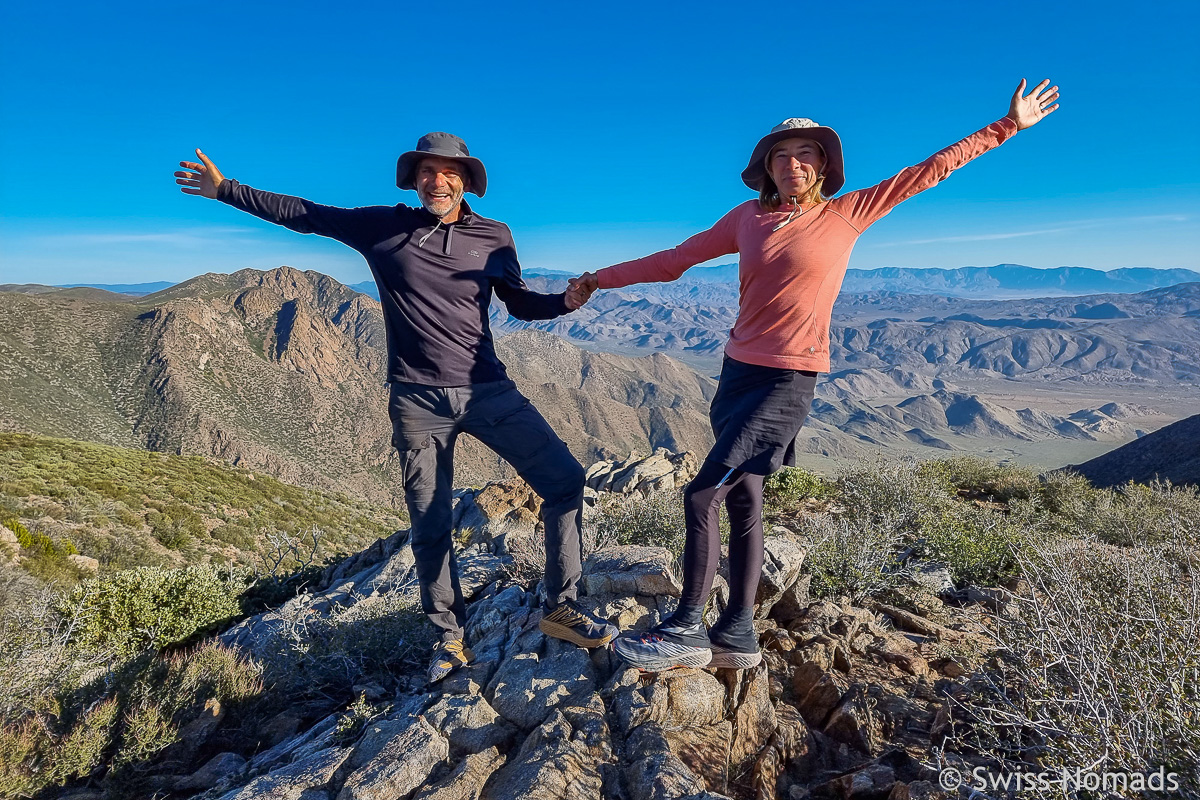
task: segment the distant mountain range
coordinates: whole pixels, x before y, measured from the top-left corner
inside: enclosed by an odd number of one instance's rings
[[[830,335],[833,370],[899,368],[953,381],[986,376],[1037,381],[1109,381],[1178,384],[1200,382],[1200,285],[1198,281],[1132,294],[1111,294],[1056,298],[988,300],[881,292],[841,295],[835,305]],[[492,325],[498,331],[537,328],[600,349],[673,353],[714,369],[737,314],[737,287],[731,284],[675,282],[639,285],[598,293],[585,308],[556,320],[528,323],[511,319],[500,305],[493,306]],[[540,291],[562,291],[564,280],[539,278],[528,281]]]
[[[1063,267],[1051,269],[1042,269],[1010,264],[988,267],[966,267],[954,269],[883,268],[868,270],[848,269],[842,293],[860,293],[880,291],[978,298],[1009,298],[1054,297],[1111,293],[1134,293],[1183,283],[1200,281],[1200,272],[1183,269],[1126,268],[1104,271],[1081,267]]]
[[[1184,269],[1126,268],[1104,271],[1081,267],[1042,269],[1010,264],[988,267],[966,267],[954,269],[923,269],[894,267],[866,270],[848,269],[842,287],[842,294],[889,292],[912,294],[928,294],[979,299],[1004,298],[1060,297],[1106,293],[1134,293],[1183,283],[1200,281],[1200,272]],[[678,281],[682,285],[699,283],[736,284],[738,280],[738,263],[692,268]],[[546,278],[564,280],[568,275],[556,272],[530,270],[525,272],[526,278]],[[350,287],[379,299],[373,280]]]
[[[868,270],[848,269],[841,293],[898,292],[912,294],[934,294],[952,297],[1000,298],[1056,297],[1108,293],[1134,293],[1183,283],[1200,281],[1200,273],[1192,270],[1131,267],[1105,271],[1082,267],[1036,268],[1012,264],[1003,264],[989,267],[965,267],[953,269],[889,267]],[[680,283],[736,283],[738,279],[738,264],[730,264],[694,268],[685,273]],[[174,285],[168,282],[133,284],[72,284],[59,288],[91,287],[134,296],[148,295]],[[560,271],[532,269],[524,271],[525,278],[546,278],[564,280],[570,275]],[[379,299],[374,280],[348,285],[354,290]],[[0,291],[13,291],[15,285],[0,286]]]
[[[400,470],[391,448],[383,380],[385,358],[382,314],[377,302],[319,273],[280,268],[266,272],[247,270],[230,275],[207,274],[143,298],[81,288],[4,293],[0,306],[0,428],[156,450],[216,457],[299,484],[349,493],[389,505],[400,502]],[[994,443],[1056,440],[1125,441],[1139,434],[1138,419],[1156,410],[1112,403],[1063,415],[1032,409],[1013,410],[946,379],[952,369],[931,370],[920,344],[888,329],[911,322],[862,323],[862,342],[839,327],[841,362],[852,352],[861,363],[840,367],[823,382],[800,445],[804,452],[850,458],[877,452],[936,452]],[[716,382],[660,352],[641,359],[586,351],[544,331],[511,327],[496,347],[514,379],[584,463],[659,447],[704,452],[712,442],[707,413]],[[997,370],[1003,360],[981,343],[969,344],[977,328],[996,342],[1026,333],[1066,335],[1054,328],[999,330],[986,324],[1004,315],[968,303],[978,320],[922,324],[927,346],[947,351],[956,336],[972,355],[946,364],[987,363],[963,370]],[[1158,291],[1157,301],[1137,294],[1121,302],[1129,317],[1087,321],[1093,352],[1108,353],[1107,327],[1142,323],[1147,308],[1171,309],[1176,316],[1158,318],[1160,343],[1178,337],[1179,311],[1200,309],[1200,284]],[[492,452],[467,438],[455,459],[459,486],[507,474]],[[1117,336],[1131,364],[1176,374],[1197,360],[1197,347],[1159,363],[1150,357],[1171,343],[1134,348],[1131,338]],[[613,303],[625,302],[640,318],[671,325],[717,325],[671,305],[607,295]],[[1049,353],[1083,378],[1107,369],[1104,359]],[[1042,319],[1068,318],[1090,301],[1048,301],[1036,311]],[[596,323],[615,307],[565,325],[593,331],[617,331],[616,322]],[[889,304],[911,305],[913,296],[896,296],[863,306],[874,315]],[[904,367],[911,350],[922,368]],[[1009,342],[1003,353],[1026,347]],[[879,397],[903,398],[884,405]]]
[[[64,288],[71,288],[90,287],[103,289],[110,292],[135,296],[142,296],[154,293],[168,288],[175,284],[165,281],[131,284],[74,284],[64,285]]]

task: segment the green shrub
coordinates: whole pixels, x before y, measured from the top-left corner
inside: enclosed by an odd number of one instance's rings
[[[120,524],[126,527],[135,528],[139,528],[145,524],[144,518],[140,515],[131,511],[128,507],[120,506],[117,511],[117,518]]]
[[[327,698],[333,694],[350,698],[353,686],[368,679],[386,684],[415,668],[422,668],[435,639],[434,632],[421,608],[419,594],[414,587],[371,598],[322,618],[313,617],[303,610],[296,610],[296,616],[282,620],[283,624],[258,649],[262,661],[264,681],[282,696]]]
[[[840,471],[835,482],[839,503],[845,507],[845,514],[849,519],[865,524],[883,524],[906,536],[918,533],[924,516],[939,513],[957,503],[958,499],[941,478],[911,459],[889,460],[881,459],[859,462]]]
[[[1017,553],[1036,536],[1046,534],[1033,505],[1026,503],[1008,514],[966,503],[960,503],[924,517],[921,522],[920,552],[924,558],[946,565],[957,583],[968,583],[980,586],[995,586],[1014,578],[1018,571]]]
[[[32,540],[31,534],[15,515],[6,513],[0,515],[0,522],[17,536],[22,547],[29,547]]]
[[[60,561],[64,561],[67,556],[79,553],[70,539],[56,542],[43,533],[28,534],[27,530],[24,534],[18,533],[18,537],[23,548],[27,551],[26,555]]]
[[[1043,476],[1039,497],[1042,506],[1051,513],[1063,513],[1066,509],[1079,506],[1085,506],[1094,502],[1098,492],[1085,477],[1071,470],[1061,469],[1049,472]]]
[[[785,467],[767,477],[764,486],[764,501],[770,507],[780,509],[792,508],[805,499],[826,499],[832,497],[835,492],[834,488],[816,473],[800,468]]]
[[[0,797],[27,796],[109,766],[105,781],[109,796],[149,796],[144,767],[178,739],[181,728],[206,713],[206,701],[233,705],[256,697],[262,692],[261,667],[233,651],[210,642],[187,652],[167,657],[143,657],[124,663],[85,686],[60,685],[52,702],[40,702],[35,710],[26,709],[0,723]]]
[[[191,541],[205,536],[206,531],[202,518],[190,508],[177,503],[171,503],[160,510],[151,510],[146,517],[153,537],[168,548],[178,550]]]
[[[110,649],[127,656],[148,648],[159,648],[185,640],[197,633],[208,630],[239,615],[240,610],[237,598],[248,582],[247,574],[222,575],[209,565],[176,569],[148,567],[118,572],[110,576],[84,581],[60,602],[59,609],[74,625],[73,642],[84,649]]]
[[[639,495],[601,494],[596,513],[590,521],[591,535],[596,546],[611,544],[653,546],[665,547],[678,556],[682,554],[686,536],[686,524],[681,491],[661,491],[644,498]]]
[[[381,715],[382,711],[376,708],[367,702],[364,695],[359,695],[342,716],[338,718],[334,733],[334,740],[341,744],[346,745],[354,742],[370,722]]]
[[[1200,489],[1192,486],[1174,486],[1167,482],[1154,481],[1149,485],[1130,483],[1118,488],[1076,494],[1060,498],[1061,509],[1057,519],[1058,526],[1066,534],[1083,537],[1094,537],[1102,542],[1124,546],[1143,546],[1175,541],[1189,542],[1192,549],[1200,544]]]
[[[113,699],[96,704],[85,711],[77,725],[61,737],[53,737],[44,721],[32,716],[12,724],[0,723],[0,797],[29,797],[47,787],[60,786],[70,780],[87,776],[101,764],[112,740],[113,725],[118,713],[118,703]]]
[[[1041,484],[1037,472],[1031,468],[1008,464],[997,464],[974,455],[964,455],[924,463],[922,470],[936,476],[958,490],[981,496],[1000,502],[1007,502],[1013,499],[1028,499],[1038,494]]]

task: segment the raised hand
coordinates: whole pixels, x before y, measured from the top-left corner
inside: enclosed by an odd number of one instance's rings
[[[1060,107],[1056,102],[1059,96],[1057,85],[1048,88],[1050,79],[1043,80],[1028,95],[1022,96],[1027,84],[1022,78],[1012,98],[1007,116],[1017,124],[1018,130],[1023,130],[1032,126]]]
[[[192,172],[176,171],[174,174],[176,181],[181,187],[181,191],[187,194],[198,195],[212,199],[217,198],[217,189],[225,179],[219,170],[207,156],[197,149],[196,154],[202,163],[180,161],[180,166]]]
[[[569,279],[569,287],[566,293],[566,304],[569,309],[575,310],[587,303],[593,293],[599,288],[597,276],[590,271],[581,276]]]

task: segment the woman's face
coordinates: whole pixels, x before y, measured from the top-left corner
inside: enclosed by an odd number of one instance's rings
[[[822,148],[816,141],[805,138],[789,138],[775,145],[768,156],[768,171],[782,198],[803,197],[816,181],[824,166],[825,161]]]

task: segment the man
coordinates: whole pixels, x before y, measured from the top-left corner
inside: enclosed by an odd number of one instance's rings
[[[606,645],[618,630],[576,605],[581,569],[581,534],[584,470],[511,380],[496,354],[487,316],[493,290],[514,317],[524,320],[552,319],[580,307],[563,294],[550,295],[531,292],[522,280],[511,233],[505,224],[477,215],[463,198],[467,190],[482,198],[488,181],[482,161],[471,156],[463,140],[447,133],[429,133],[397,160],[397,187],[416,190],[421,206],[342,208],[319,205],[303,199],[261,191],[224,177],[210,159],[197,149],[199,162],[179,162],[189,172],[174,172],[183,192],[215,199],[295,231],[331,237],[357,250],[367,260],[378,287],[385,319],[393,442],[402,461],[406,502],[412,522],[412,543],[424,611],[442,634],[428,672],[433,683],[474,658],[462,641],[466,612],[458,577],[451,533],[453,450],[459,433],[470,433],[508,461],[543,499],[547,560],[545,581],[547,600],[541,631],[587,648]]]

